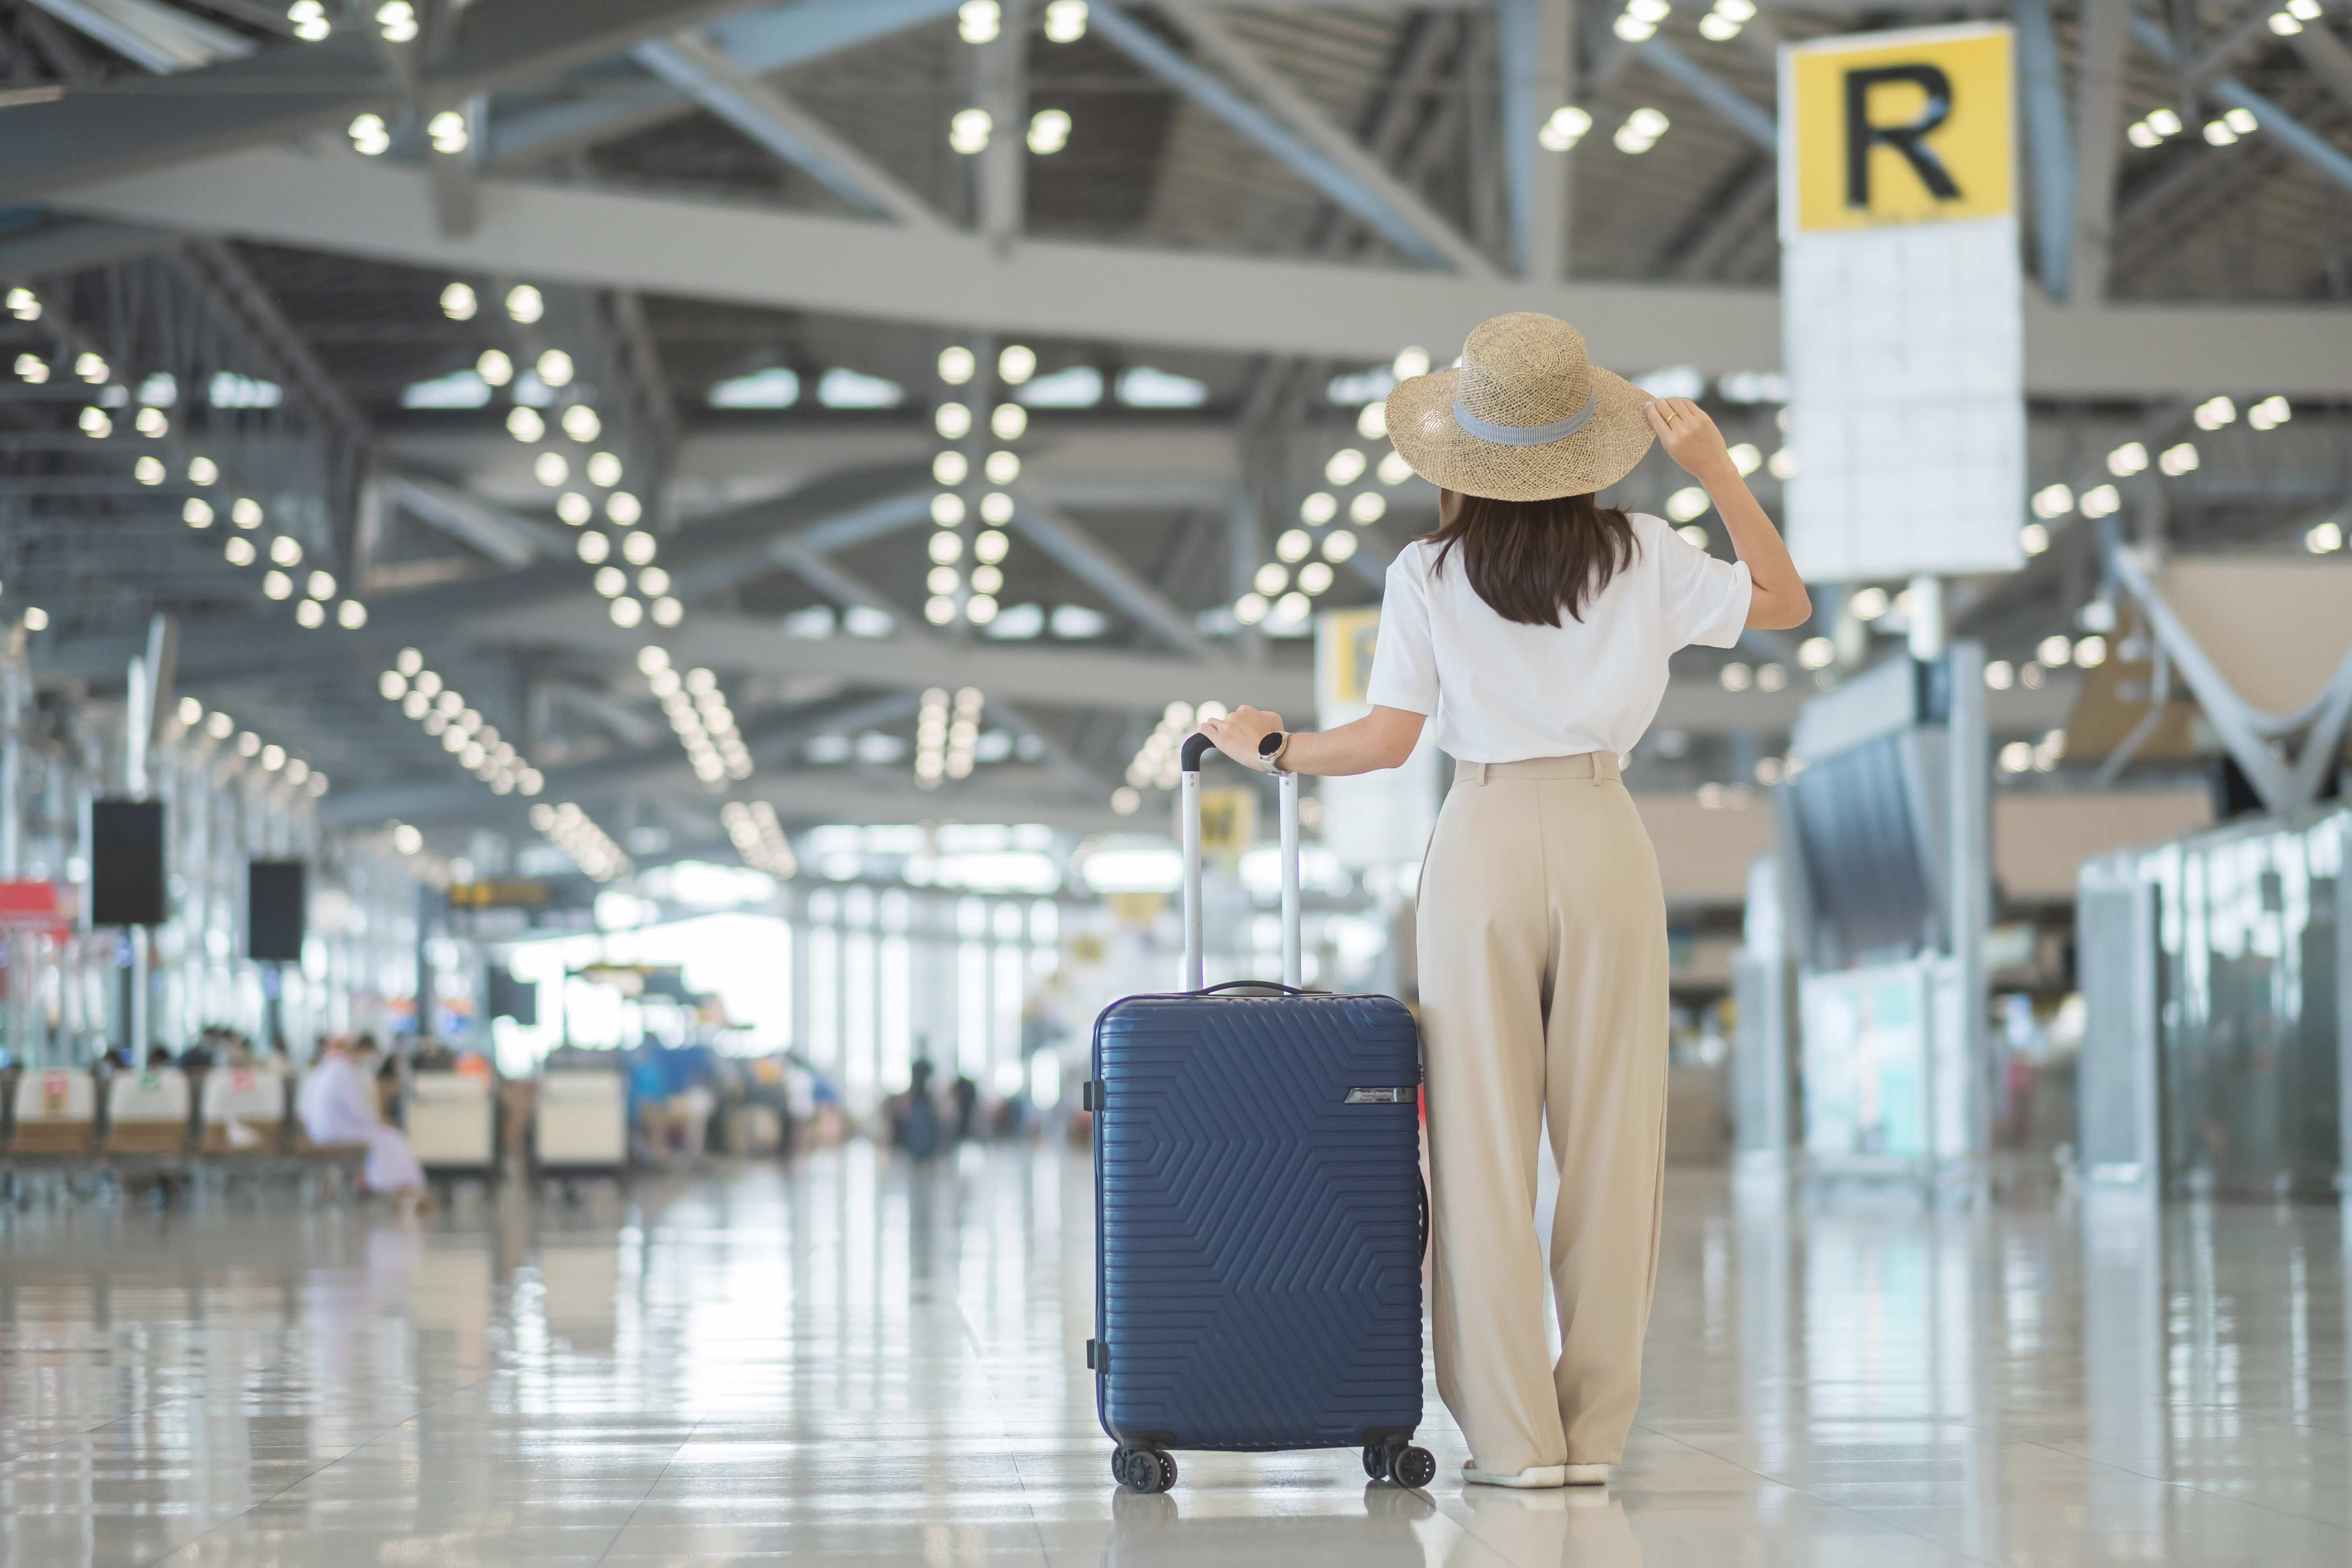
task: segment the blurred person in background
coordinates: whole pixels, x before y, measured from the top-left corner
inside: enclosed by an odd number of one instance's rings
[[[421,1166],[403,1132],[384,1121],[378,1105],[372,1060],[343,1037],[331,1037],[323,1042],[318,1059],[302,1081],[297,1108],[305,1134],[314,1145],[362,1144],[369,1150],[362,1178],[369,1191],[391,1195],[404,1215],[429,1210],[431,1202]]]

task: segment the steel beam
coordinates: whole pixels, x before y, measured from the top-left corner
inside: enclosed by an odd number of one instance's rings
[[[1202,0],[1162,0],[1161,12],[1174,18],[1202,52],[1213,59],[1317,149],[1357,181],[1373,200],[1403,218],[1425,243],[1442,255],[1453,270],[1469,277],[1492,277],[1496,271],[1491,262],[1420,195],[1341,128],[1335,125],[1307,96],[1235,37]]]
[[[1031,491],[1017,493],[1013,522],[1015,529],[1153,634],[1183,654],[1210,663],[1226,663],[1226,656],[1199,635],[1189,616],[1087,535],[1084,529]]]
[[[407,99],[400,82],[383,73],[373,44],[373,29],[344,30],[318,44],[278,47],[173,76],[169,93],[103,86],[8,110],[8,157],[0,166],[0,201],[16,200],[93,180],[169,166],[221,153],[342,128],[361,111],[396,112]],[[706,22],[740,8],[741,0],[572,0],[551,11],[539,0],[482,0],[467,9],[461,37],[427,85],[436,100],[451,100],[568,69],[625,51],[641,39]]]
[[[2028,159],[2032,174],[2036,252],[2040,279],[2046,297],[2060,303],[2067,299],[2074,238],[2074,158],[2050,0],[2012,0]]]
[[[1638,46],[1642,61],[1668,78],[1766,152],[1778,153],[1779,130],[1776,115],[1756,105],[1661,37],[1654,37]]]
[[[930,205],[802,106],[737,66],[729,57],[689,31],[639,45],[632,53],[640,64],[781,158],[812,176],[859,211],[925,229],[940,227],[940,219]]]
[[[1092,0],[1090,27],[1144,68],[1286,166],[1325,196],[1382,236],[1404,254],[1432,268],[1447,269],[1458,265],[1448,252],[1343,163],[1182,54],[1121,8],[1127,0]]]
[[[423,174],[350,154],[315,157],[268,148],[86,190],[72,205],[105,216],[195,230],[234,232],[337,253],[383,256],[426,266],[646,289],[924,324],[1233,352],[1386,360],[1404,342],[1429,344],[1443,358],[1479,321],[1508,310],[1539,310],[1583,323],[1595,362],[1609,364],[1691,363],[1707,374],[1780,364],[1778,294],[1769,289],[1637,284],[1549,285],[1419,275],[1388,268],[1033,240],[1001,258],[974,236],[916,236],[885,226],[615,192],[487,181],[484,228],[469,240],[443,240],[424,221]],[[2139,305],[2056,310],[2030,296],[2025,306],[2028,393],[2063,396],[2206,395],[2216,386],[2268,387],[2294,396],[2352,393],[2352,313],[2329,306]]]
[[[2074,179],[2074,229],[2070,250],[2067,303],[2076,310],[2097,308],[2106,300],[2124,107],[2124,62],[2131,0],[2084,0],[2076,58],[2077,99]]]
[[[775,73],[955,13],[959,0],[802,0],[719,18],[704,30],[709,41],[740,71],[754,78]],[[491,163],[529,159],[640,131],[692,110],[694,101],[664,81],[596,81],[592,97],[522,110],[498,122],[491,138]]]
[[[252,39],[156,0],[28,0],[32,4],[155,74],[165,75],[197,69],[222,60],[242,58],[255,52]]]
[[[976,686],[991,696],[1061,708],[1161,709],[1170,701],[1246,700],[1277,708],[1288,702],[1304,711],[1312,702],[1313,676],[1305,668],[1244,671],[1231,664],[1158,658],[1100,647],[1029,647],[976,642],[946,649],[909,638],[794,638],[770,621],[698,609],[659,637],[677,663],[788,677],[827,675],[868,687]],[[614,626],[604,614],[603,601],[584,593],[475,617],[467,629],[474,641],[569,648],[621,664],[634,658],[646,634]]]
[[[1498,0],[1496,21],[1500,32],[1503,156],[1515,263],[1522,278],[1546,285],[1563,279],[1568,270],[1573,153],[1553,153],[1540,146],[1538,133],[1554,110],[1575,102],[1575,0]]]
[[[181,243],[179,235],[142,226],[95,220],[69,219],[10,235],[0,242],[0,277],[12,280],[33,279],[127,260]]]
[[[2325,19],[2306,25],[2302,33],[2291,37],[2289,43],[2310,69],[2323,79],[2344,105],[2352,108],[2352,52]]]
[[[2282,107],[2231,77],[2216,77],[2202,85],[2203,94],[2229,107],[2243,109],[2254,115],[2262,133],[2304,161],[2319,173],[2347,189],[2352,191],[2352,157],[2288,114]],[[2169,35],[2147,18],[2134,17],[2131,24],[2132,39],[2148,53],[2168,65],[2178,65],[2178,56]]]
[[[551,531],[448,486],[412,476],[392,475],[384,480],[389,499],[423,521],[509,569],[527,564],[541,553],[559,554],[562,540],[550,537]]]

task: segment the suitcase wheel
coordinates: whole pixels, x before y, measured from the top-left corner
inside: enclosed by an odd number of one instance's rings
[[[1417,1489],[1427,1487],[1435,1478],[1434,1457],[1426,1449],[1411,1446],[1401,1439],[1392,1439],[1384,1445],[1367,1445],[1362,1451],[1364,1469],[1373,1480],[1389,1479],[1404,1488]]]
[[[1172,1489],[1178,1477],[1178,1467],[1173,1457],[1164,1452],[1122,1445],[1115,1450],[1112,1458],[1112,1472],[1118,1484],[1134,1492],[1147,1494],[1163,1493]]]

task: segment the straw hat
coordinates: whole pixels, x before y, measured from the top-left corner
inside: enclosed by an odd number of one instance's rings
[[[1539,312],[1516,312],[1491,318],[1472,331],[1458,367],[1406,380],[1391,392],[1385,406],[1387,434],[1412,468],[1429,481],[1458,493],[1509,500],[1529,500],[1599,492],[1635,468],[1654,439],[1643,411],[1650,395],[1610,372],[1590,363],[1583,338],[1570,323]]]

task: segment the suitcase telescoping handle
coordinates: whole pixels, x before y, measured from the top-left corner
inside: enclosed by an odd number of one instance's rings
[[[1206,735],[1193,734],[1181,746],[1181,810],[1183,863],[1184,989],[1203,990],[1205,978],[1202,918],[1200,767],[1204,755],[1215,748]],[[1300,894],[1300,857],[1297,775],[1285,771],[1276,774],[1280,843],[1283,984],[1295,988],[1303,985]]]

